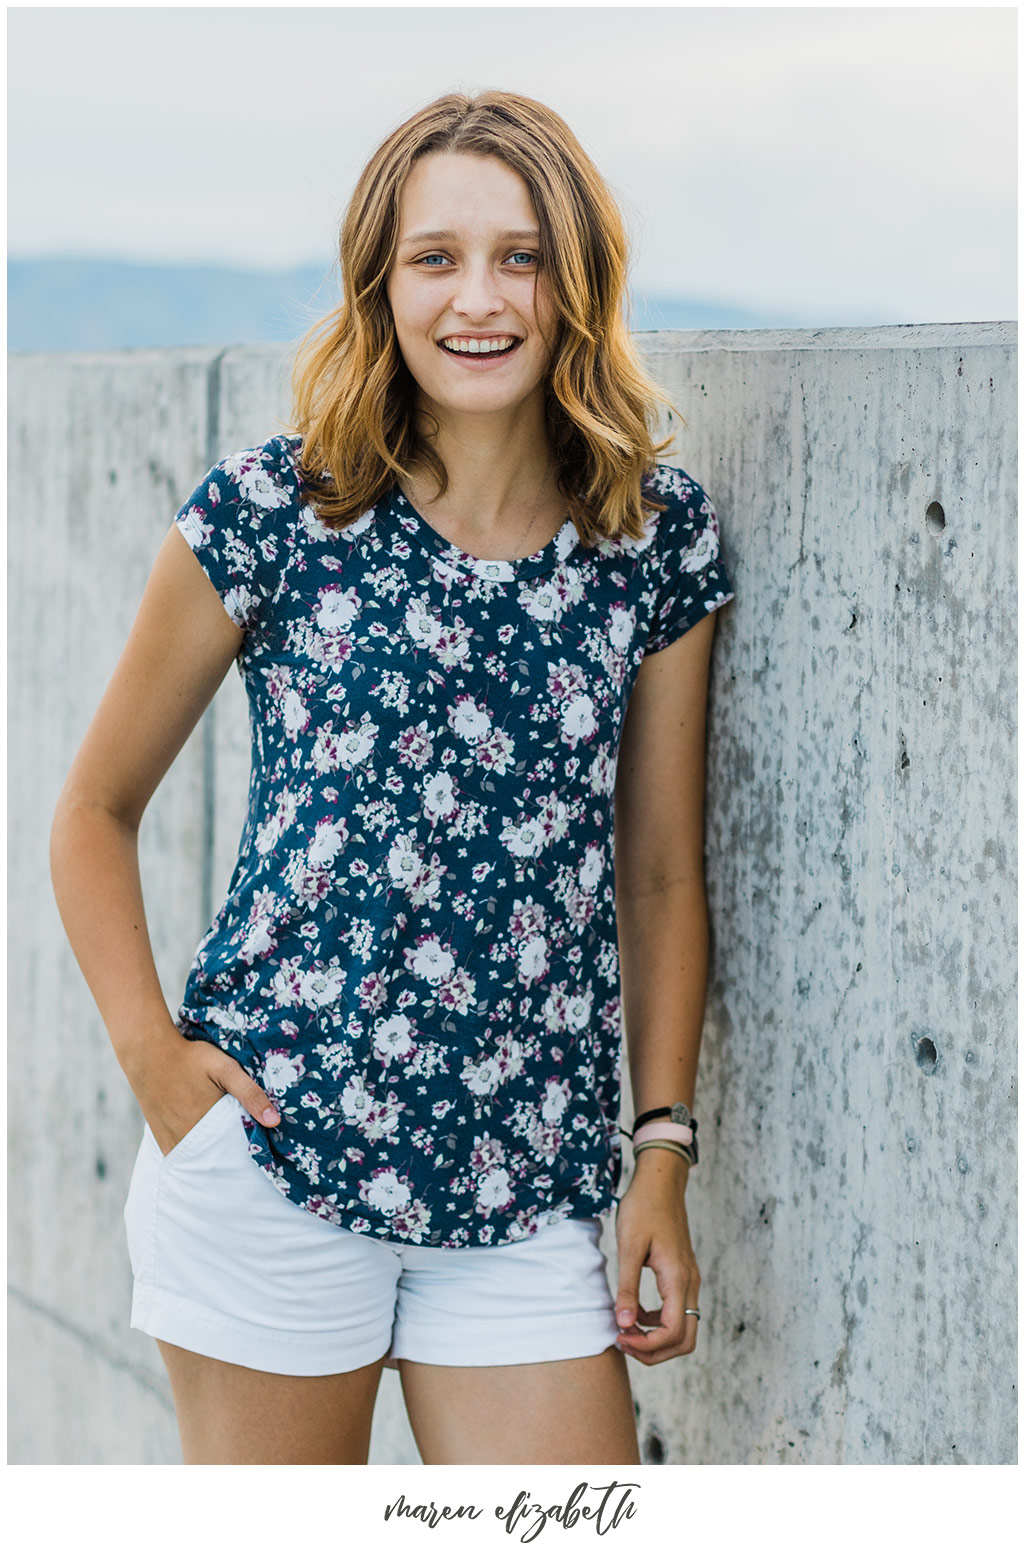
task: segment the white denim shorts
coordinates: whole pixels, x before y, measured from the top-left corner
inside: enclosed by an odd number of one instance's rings
[[[604,1352],[618,1335],[597,1218],[562,1219],[513,1244],[440,1250],[370,1237],[330,1224],[287,1199],[250,1158],[239,1101],[226,1093],[165,1157],[147,1126],[138,1152],[124,1211],[134,1281],[130,1325],[156,1338],[209,1357],[271,1373],[309,1377],[353,1370],[383,1357],[447,1365],[499,1365],[549,1361]]]

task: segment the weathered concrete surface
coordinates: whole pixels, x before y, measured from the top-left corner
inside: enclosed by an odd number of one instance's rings
[[[650,340],[647,360],[688,420],[683,460],[716,499],[738,596],[719,630],[710,715],[707,859],[715,954],[698,1107],[705,1153],[689,1198],[704,1278],[701,1349],[638,1380],[644,1423],[674,1462],[1003,1462],[1015,1459],[1014,1230],[1015,580],[1014,327],[968,325],[811,333],[745,332]]]
[[[687,419],[676,457],[714,496],[738,597],[719,622],[711,694],[706,851],[714,957],[699,1092],[703,1160],[691,1183],[690,1212],[704,1279],[700,1350],[650,1371],[631,1364],[646,1459],[673,1463],[1006,1462],[1014,1460],[1014,1005],[1015,328],[1000,323],[828,331],[673,332],[639,338],[650,365]],[[215,458],[281,430],[288,412],[287,351],[266,347],[13,358],[11,381],[11,1225],[11,1461],[22,1463],[159,1463],[179,1460],[170,1400],[155,1344],[126,1326],[130,1280],[120,1216],[141,1122],[62,931],[49,886],[46,836],[61,781],[125,640],[151,561],[177,506]],[[240,681],[233,671],[148,809],[141,845],[148,917],[168,1004],[177,1005],[192,951],[229,879],[244,809],[249,734]],[[373,1462],[416,1461],[395,1375],[387,1371],[374,1423]]]
[[[8,775],[10,831],[9,1001],[9,1277],[18,1297],[11,1305],[11,1459],[17,1462],[174,1460],[179,1454],[168,1392],[162,1402],[152,1383],[163,1371],[153,1343],[126,1327],[130,1281],[121,1212],[141,1120],[62,930],[48,879],[49,822],[65,773],[120,653],[159,541],[206,455],[207,353],[173,353],[122,353],[99,358],[35,357],[14,360],[10,386],[9,553],[10,737]],[[202,855],[202,749],[198,734],[189,741],[142,825],[140,853],[150,929],[166,995],[172,1000],[182,988],[199,911],[197,867]]]

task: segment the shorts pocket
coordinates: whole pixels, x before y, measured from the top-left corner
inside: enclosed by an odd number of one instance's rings
[[[207,1140],[215,1134],[225,1116],[237,1111],[240,1107],[233,1094],[225,1093],[200,1118],[185,1134],[166,1155],[160,1154],[162,1165],[169,1166],[189,1158],[199,1151]]]
[[[160,1167],[153,1161],[153,1153],[160,1154],[153,1139],[148,1144],[145,1135],[137,1153],[123,1210],[130,1264],[135,1278],[139,1277],[145,1260],[151,1250],[157,1179]]]

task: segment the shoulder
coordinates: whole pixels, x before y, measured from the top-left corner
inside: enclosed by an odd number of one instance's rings
[[[645,478],[642,487],[642,497],[649,496],[665,507],[647,510],[644,533],[638,538],[619,537],[615,544],[616,549],[626,553],[644,556],[645,560],[674,560],[677,567],[693,566],[698,556],[718,552],[718,522],[713,503],[701,484],[680,467],[657,463]],[[686,563],[679,555],[686,554]]]
[[[644,481],[643,490],[668,506],[662,513],[677,524],[688,521],[698,528],[702,528],[709,522],[717,523],[714,507],[706,491],[697,480],[680,467],[658,464]]]
[[[718,520],[714,504],[702,485],[678,466],[658,465],[653,471],[645,488],[666,507],[651,518],[654,535],[649,554],[652,560],[647,576],[656,598],[655,615],[645,654],[665,647],[705,615],[734,598],[730,576],[721,554]]]
[[[188,502],[202,508],[212,509],[225,502],[253,511],[265,511],[280,508],[297,500],[301,484],[296,463],[297,441],[289,436],[275,435],[261,444],[239,450],[225,456],[212,467]]]
[[[706,500],[703,489],[680,468],[657,463],[643,478],[640,493],[644,514],[642,533],[637,537],[621,534],[614,537],[602,537],[595,542],[593,550],[597,555],[612,559],[631,559],[646,564],[663,549],[673,532],[692,518]],[[648,496],[658,501],[660,508],[647,507],[644,501]]]
[[[279,588],[294,539],[297,514],[301,512],[300,483],[294,457],[294,440],[278,435],[260,444],[227,454],[212,467],[181,506],[175,518],[178,528],[222,597],[229,614],[238,626],[251,629]]]

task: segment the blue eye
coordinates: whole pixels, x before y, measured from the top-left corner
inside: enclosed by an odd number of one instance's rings
[[[520,260],[524,261],[528,264],[532,264],[536,262],[537,256],[530,252],[526,251],[518,251],[509,257],[510,260]]]
[[[430,268],[439,268],[428,264],[432,261],[440,261],[447,264],[447,257],[440,254],[432,254],[421,257],[420,263],[426,265]]]

